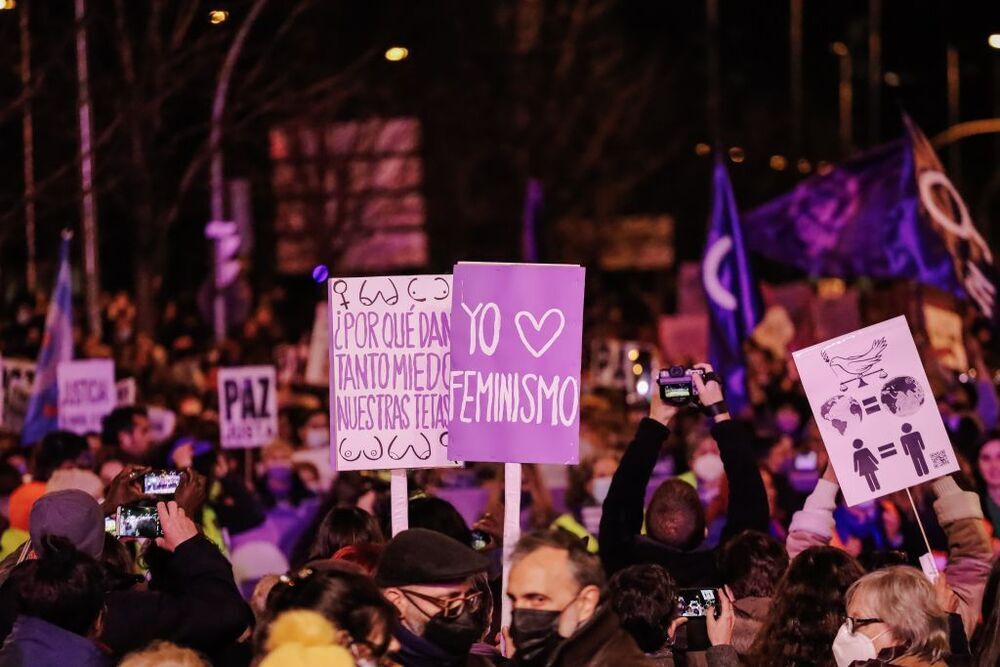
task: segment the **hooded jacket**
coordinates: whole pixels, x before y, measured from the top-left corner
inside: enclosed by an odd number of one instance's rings
[[[0,651],[0,667],[66,667],[70,665],[77,667],[110,667],[111,662],[93,641],[35,617],[19,616]]]

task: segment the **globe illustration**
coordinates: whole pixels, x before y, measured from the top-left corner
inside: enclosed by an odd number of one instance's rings
[[[827,421],[843,436],[849,427],[861,423],[863,415],[862,406],[851,397],[843,395],[837,395],[825,401],[820,410],[820,417]]]
[[[891,379],[883,385],[880,395],[882,403],[888,408],[890,412],[899,417],[907,417],[916,413],[924,403],[925,397],[924,391],[915,378],[907,376],[899,376]]]

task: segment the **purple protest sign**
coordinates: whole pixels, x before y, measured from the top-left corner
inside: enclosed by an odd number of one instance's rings
[[[578,459],[582,319],[585,269],[577,266],[558,265],[458,263],[453,274],[450,452],[458,460],[533,463],[576,464]]]

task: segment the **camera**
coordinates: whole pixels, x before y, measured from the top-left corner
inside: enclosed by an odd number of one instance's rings
[[[151,495],[174,495],[183,475],[180,471],[174,471],[160,470],[146,473],[143,480],[144,493]]]
[[[660,395],[664,402],[679,406],[697,403],[697,389],[692,380],[693,375],[697,374],[704,377],[704,371],[696,368],[686,369],[681,366],[673,366],[668,369],[661,369],[657,380],[660,390]]]
[[[151,539],[163,536],[162,527],[159,520],[159,516],[155,507],[136,505],[118,506],[115,524],[117,537],[134,537]]]

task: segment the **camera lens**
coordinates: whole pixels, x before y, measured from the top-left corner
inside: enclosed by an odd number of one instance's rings
[[[682,366],[672,366],[669,370],[670,377],[677,378],[684,377],[685,371]]]

